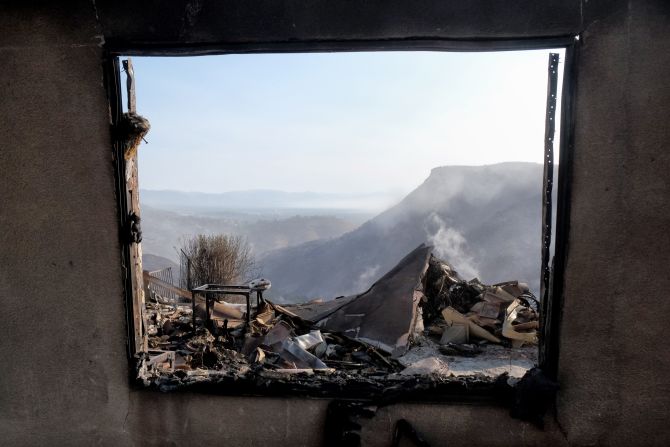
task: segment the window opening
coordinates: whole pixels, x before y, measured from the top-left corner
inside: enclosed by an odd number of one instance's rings
[[[150,153],[127,156],[125,166],[130,228],[138,228],[141,199],[145,234],[130,241],[136,352],[140,353],[139,376],[145,383],[168,389],[203,382],[236,383],[240,391],[255,392],[259,377],[280,388],[286,384],[304,389],[342,389],[342,381],[380,389],[410,383],[443,383],[453,377],[494,378],[503,372],[519,378],[536,363],[540,302],[548,283],[552,214],[553,144],[560,86],[559,53],[551,53],[546,101],[545,148],[541,138],[533,141],[543,163],[506,161],[472,166],[436,164],[422,183],[389,201],[389,192],[304,193],[242,188],[261,181],[268,166],[260,156],[255,164],[231,162],[244,144],[227,142],[220,152],[227,154],[214,176],[205,167],[213,156],[196,147],[204,141],[198,134],[200,124],[187,120],[193,109],[174,106],[172,117],[158,98],[147,113],[157,132],[179,127],[184,151],[201,174],[191,180],[198,185],[206,177],[236,177],[235,171],[245,171],[246,177],[237,176],[237,189],[209,193],[139,188],[139,171],[147,169],[155,185],[158,171],[168,180],[188,177],[167,167],[170,153],[160,154],[170,137],[157,134]],[[530,258],[535,270],[517,266],[518,275],[509,275],[510,268],[482,270],[489,257],[500,260],[500,250],[523,250],[508,257],[513,263]],[[497,112],[480,121],[480,132],[489,133],[492,149],[514,135],[495,122],[503,119]],[[407,245],[400,251],[384,250],[407,235],[390,224],[413,219],[422,233],[416,245]],[[123,63],[127,76],[128,115],[136,114],[132,61]],[[241,103],[246,99],[243,92],[222,106],[236,111],[227,118],[248,112]],[[354,175],[368,176],[392,159],[379,158],[376,166],[345,173],[354,184]],[[346,246],[339,263],[325,261],[313,256],[338,250],[338,244]],[[530,224],[527,236],[509,240],[510,226]],[[494,240],[499,244],[474,250],[473,237]],[[362,253],[367,256],[357,272],[345,271]],[[272,121],[258,121],[256,131],[274,130]],[[305,277],[297,286],[285,287],[284,279]],[[394,122],[411,122],[417,113],[405,113]],[[400,179],[409,160],[406,156],[395,173]],[[332,137],[327,126],[310,137]],[[439,109],[432,109],[433,120],[446,119]],[[415,134],[413,138],[425,143],[429,136]],[[285,147],[274,151],[295,157]],[[393,104],[400,112],[412,105]],[[346,273],[338,276],[333,272],[342,266]],[[523,119],[519,107],[508,107]],[[452,118],[472,112],[460,109]],[[166,92],[180,87],[163,85]],[[332,157],[322,161],[337,166]],[[259,70],[255,76],[273,76]],[[382,117],[394,123],[391,113]],[[300,235],[286,236],[297,228]],[[349,160],[354,169],[360,160]],[[170,81],[151,79],[158,84]]]

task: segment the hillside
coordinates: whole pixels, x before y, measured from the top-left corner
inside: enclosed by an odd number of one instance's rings
[[[201,233],[208,234],[219,233],[241,235],[247,238],[257,256],[267,251],[303,243],[307,241],[336,237],[354,229],[358,224],[333,216],[293,216],[282,218],[272,218],[261,215],[246,215],[231,212],[230,217],[215,217],[181,214],[148,206],[143,201],[142,208],[143,252],[167,258],[173,261],[178,261],[176,248],[180,246],[183,237]]]
[[[329,298],[363,291],[419,244],[424,242],[435,246],[435,253],[449,262],[466,278],[478,277],[487,284],[516,279],[527,282],[535,292],[539,290],[542,165],[530,163],[504,163],[487,166],[450,166],[435,168],[424,182],[395,206],[380,214],[353,231],[331,240],[318,240],[268,253],[261,261],[262,274],[273,282],[272,296],[282,302],[317,297]]]

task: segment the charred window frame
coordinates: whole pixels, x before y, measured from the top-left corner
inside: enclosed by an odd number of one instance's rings
[[[560,331],[563,304],[564,272],[568,255],[574,119],[573,102],[575,91],[576,55],[579,45],[579,36],[568,35],[560,37],[544,38],[473,40],[416,40],[410,39],[367,41],[317,41],[282,43],[232,44],[198,46],[158,46],[129,42],[107,42],[104,61],[105,84],[109,101],[112,138],[113,161],[115,169],[115,188],[117,200],[127,331],[127,352],[129,363],[129,378],[133,383],[137,355],[143,352],[142,329],[136,325],[138,310],[133,294],[131,251],[132,244],[126,233],[131,222],[126,182],[126,165],[123,155],[123,142],[116,131],[122,119],[122,89],[120,56],[188,56],[257,53],[355,52],[360,51],[435,51],[458,52],[515,51],[565,48],[562,89],[558,178],[553,183],[557,193],[556,215],[554,227],[554,255],[549,264],[551,271],[549,287],[542,298],[539,355],[539,366],[550,379],[557,379]],[[481,383],[477,386],[458,380],[438,394],[432,391],[402,396],[406,400],[423,400],[430,401],[495,399],[495,390],[491,383]],[[291,394],[289,390],[233,389],[232,385],[227,389],[214,391],[226,394]],[[341,397],[332,389],[310,394],[322,397]],[[369,397],[369,393],[361,389],[361,397]],[[543,201],[543,214],[548,204]],[[538,262],[542,258],[538,252]]]
[[[126,351],[130,362],[132,362],[136,355],[142,348],[136,344],[139,342],[137,335],[140,333],[137,329],[134,318],[137,314],[137,310],[133,303],[133,292],[131,275],[130,248],[132,244],[128,241],[125,230],[129,224],[126,178],[126,168],[123,155],[124,145],[122,140],[118,134],[118,129],[122,119],[123,112],[122,105],[120,67],[120,58],[107,51],[104,58],[104,80],[109,102],[110,131],[112,138],[112,161],[114,166],[115,196],[117,203],[117,211],[119,226],[119,235],[121,264],[127,332]],[[128,374],[132,374],[132,366]]]

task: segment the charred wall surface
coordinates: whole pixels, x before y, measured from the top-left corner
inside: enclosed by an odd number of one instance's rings
[[[104,45],[118,44],[148,48],[211,48],[233,44],[292,42],[297,44],[386,39],[476,39],[550,37],[583,32],[577,59],[570,235],[560,347],[557,417],[560,429],[550,417],[545,432],[509,418],[505,409],[489,405],[405,404],[384,408],[362,428],[365,445],[388,445],[393,421],[407,418],[433,445],[592,444],[634,444],[647,432],[646,442],[667,445],[670,438],[665,422],[670,416],[670,360],[662,333],[670,307],[663,295],[669,288],[668,142],[670,8],[664,0],[632,2],[527,1],[514,3],[477,1],[367,2],[265,2],[256,5],[234,1],[116,2],[69,2],[65,8],[41,1],[0,5],[0,56],[2,61],[0,107],[0,297],[5,314],[0,327],[0,432],[8,445],[51,444],[177,445],[201,443],[315,445],[322,443],[327,400],[247,398],[184,393],[164,394],[133,389],[129,384],[125,342],[126,333],[109,127],[109,110],[103,80]]]
[[[621,2],[602,9],[592,2],[584,3],[585,25],[578,60],[570,240],[565,286],[565,299],[560,350],[559,377],[563,389],[558,400],[559,418],[570,441],[577,443],[636,444],[638,433],[656,433],[659,437],[647,442],[663,444],[668,442],[670,434],[665,424],[670,406],[669,380],[664,372],[670,368],[670,355],[663,339],[664,315],[670,310],[667,300],[662,298],[670,282],[667,267],[669,261],[670,187],[667,173],[670,166],[668,114],[670,86],[662,75],[670,66],[670,5],[666,2]]]

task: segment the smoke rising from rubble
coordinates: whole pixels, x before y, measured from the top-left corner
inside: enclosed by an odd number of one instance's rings
[[[432,212],[426,220],[429,245],[433,245],[435,254],[440,258],[448,261],[459,273],[463,277],[467,279],[480,276],[478,269],[472,256],[467,253],[467,241],[463,235],[455,229],[447,226],[437,213]]]
[[[380,271],[381,266],[379,264],[370,267],[366,267],[364,271],[359,276],[355,284],[355,290],[359,290],[362,291],[367,289],[378,277],[381,272]]]

